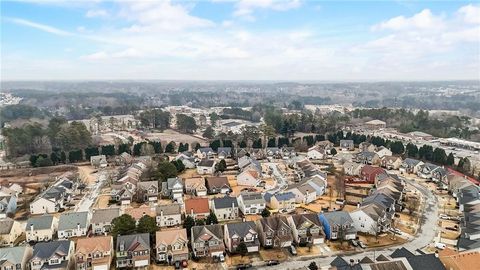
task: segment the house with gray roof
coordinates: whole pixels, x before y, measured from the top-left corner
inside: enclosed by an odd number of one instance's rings
[[[143,200],[147,202],[152,202],[156,203],[158,200],[159,189],[158,185],[158,181],[144,181],[142,182],[138,182],[137,187],[137,194],[139,194],[139,193],[144,196]]]
[[[156,218],[157,226],[162,227],[166,227],[177,226],[181,224],[182,224],[182,205],[177,203],[173,203],[173,204],[162,205],[158,205],[156,208]]]
[[[23,233],[23,226],[19,222],[14,220],[10,218],[2,218],[4,219],[0,219],[0,245],[3,246],[13,246],[18,237]]]
[[[230,147],[219,147],[217,150],[217,155],[219,159],[221,159],[230,158],[232,155],[232,148]]]
[[[210,147],[202,147],[197,150],[197,156],[202,159],[210,159],[214,157],[215,151]]]
[[[131,268],[142,269],[146,269],[150,264],[150,252],[151,248],[150,241],[150,235],[147,233],[141,233],[143,234],[122,235],[117,237],[116,246],[116,265],[117,269],[124,268],[133,269]]]
[[[406,158],[402,163],[399,170],[401,171],[399,172],[407,173],[416,174],[420,171],[421,167],[424,163],[422,161],[410,158]]]
[[[30,242],[51,241],[57,230],[58,224],[58,220],[55,216],[51,215],[44,215],[42,216],[32,216],[27,220],[25,232],[26,232],[26,242]]]
[[[339,145],[342,151],[353,151],[355,147],[354,144],[353,140],[340,140],[340,144]]]
[[[354,160],[355,162],[363,164],[376,165],[380,164],[380,157],[377,153],[373,152],[363,151],[354,155]]]
[[[184,164],[185,168],[192,169],[196,167],[195,158],[191,152],[186,151],[186,152],[179,153],[175,158],[175,160],[180,161]]]
[[[113,219],[120,216],[120,208],[114,208],[98,209],[94,209],[92,212],[92,217],[90,222],[92,226],[92,230],[94,234],[101,235],[108,233],[111,231],[111,224]]]
[[[190,236],[192,251],[196,257],[208,257],[217,258],[225,252],[224,239],[224,235],[223,226],[218,224],[212,224],[214,225],[193,226],[191,229],[191,238]]]
[[[71,212],[67,213],[63,213],[60,215],[57,234],[59,239],[67,239],[71,237],[76,237],[85,236],[88,230],[89,224],[89,212]]]
[[[59,241],[46,242],[42,242],[35,244],[33,248],[33,252],[32,257],[29,261],[30,267],[31,270],[56,269],[66,270],[71,268],[73,265],[74,245],[73,241],[67,240],[57,240]]]
[[[238,204],[237,199],[236,197],[224,196],[226,197],[214,198],[212,201],[212,210],[215,214],[216,216],[219,221],[232,220],[239,218],[239,208]]]
[[[95,156],[91,156],[90,159],[91,165],[96,168],[104,168],[108,166],[108,164],[107,159],[105,155],[99,155]]]
[[[327,212],[319,214],[319,218],[323,226],[325,234],[327,239],[335,240],[341,237],[345,240],[355,239],[356,237],[357,231],[354,225],[354,222],[349,212],[343,211],[334,211],[332,212]]]
[[[28,269],[28,261],[32,254],[32,248],[27,245],[25,246],[21,246],[5,248],[0,248],[0,269],[18,270]]]
[[[289,223],[292,230],[293,242],[300,246],[307,246],[310,244],[315,244],[313,245],[324,243],[325,234],[323,230],[323,226],[319,219],[318,214],[314,213],[310,214],[297,214],[287,217]]]
[[[243,193],[238,197],[237,197],[240,210],[241,210],[244,215],[255,214],[259,214],[264,210],[266,206],[266,202],[261,193]]]
[[[215,166],[216,162],[214,160],[205,158],[201,160],[200,161],[197,165],[197,173],[202,175],[205,174],[213,174],[215,171]]]
[[[182,180],[178,177],[174,177],[176,178],[168,178],[166,182],[162,182],[162,192],[163,196],[168,197],[175,201],[179,199],[181,200],[183,196],[183,184]]]
[[[431,179],[433,175],[432,176],[433,171],[437,169],[439,166],[436,165],[428,162],[420,166],[420,168],[417,173],[418,176],[425,179]]]
[[[1,196],[0,199],[0,218],[6,218],[7,216],[15,214],[17,206],[17,196],[15,195],[9,195],[5,196]]]
[[[231,223],[225,224],[224,228],[224,232],[225,244],[228,251],[232,253],[236,253],[237,248],[240,243],[244,243],[247,247],[248,252],[258,252],[260,246],[259,235],[257,227],[254,221],[248,221],[244,222]]]
[[[263,247],[272,247],[276,248],[291,247],[293,240],[292,229],[290,225],[286,216],[281,216],[277,215],[277,216],[264,217],[256,221],[257,229],[259,237],[260,242]]]

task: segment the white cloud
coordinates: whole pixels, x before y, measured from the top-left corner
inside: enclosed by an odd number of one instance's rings
[[[236,3],[235,10],[233,15],[237,17],[243,17],[252,20],[254,19],[253,14],[256,9],[269,9],[277,11],[284,11],[300,7],[302,2],[299,0],[241,0]]]
[[[383,22],[372,27],[373,30],[392,30],[396,31],[409,30],[439,30],[443,28],[444,24],[442,16],[437,16],[433,15],[429,9],[425,9],[420,12],[410,17],[399,16]]]
[[[479,5],[475,5],[469,4],[471,5],[464,6],[459,9],[458,12],[463,18],[465,22],[475,24],[480,24],[480,7]]]
[[[109,15],[109,14],[106,10],[102,9],[91,9],[93,10],[88,10],[85,16],[89,18],[98,17],[108,17]]]
[[[30,27],[49,33],[62,36],[68,36],[73,35],[71,32],[65,31],[58,28],[39,23],[38,23],[28,20],[17,18],[5,18],[6,20],[16,24]]]

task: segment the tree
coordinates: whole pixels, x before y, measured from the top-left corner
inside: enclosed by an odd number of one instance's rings
[[[142,146],[147,142],[142,142],[135,144],[133,147],[133,155],[136,156],[140,156],[141,154],[141,150]]]
[[[102,146],[101,151],[102,154],[108,156],[114,156],[115,154],[115,146],[111,144],[112,145],[106,145]]]
[[[176,117],[177,123],[177,128],[187,133],[192,133],[197,129],[197,125],[194,118],[193,117],[182,114],[178,114]]]
[[[405,150],[405,148],[402,142],[400,141],[395,141],[390,144],[390,150],[391,150],[393,154],[397,154],[398,155],[403,154]]]
[[[276,139],[274,138],[269,138],[267,145],[267,147],[274,147],[278,146],[276,144]]]
[[[311,270],[318,270],[318,267],[316,263],[315,262],[311,262],[308,266],[308,269]]]
[[[210,209],[210,213],[207,217],[206,220],[206,224],[209,225],[214,224],[218,224],[218,220],[215,213],[211,210]]]
[[[275,128],[270,125],[265,124],[261,124],[259,128],[260,131],[263,136],[263,142],[266,142],[268,138],[274,137],[276,134]]]
[[[176,147],[175,142],[171,141],[172,142],[168,143],[165,149],[165,153],[175,153],[175,149]]]
[[[212,127],[210,126],[208,126],[205,130],[202,135],[204,138],[213,139],[215,135],[215,133]]]
[[[153,146],[154,150],[155,154],[162,153],[163,150],[162,149],[161,142],[159,141],[150,141],[149,143]]]
[[[74,163],[83,160],[83,155],[82,150],[74,150],[69,152],[68,158],[71,163]]]
[[[208,145],[213,149],[211,150],[217,151],[218,149],[221,145],[220,139],[219,141],[218,139],[213,141]]]
[[[418,148],[415,144],[409,143],[408,143],[406,147],[406,152],[408,157],[416,157],[418,153]]]
[[[178,174],[177,168],[171,163],[167,161],[163,161],[159,163],[157,169],[157,178],[162,182],[166,181],[169,178],[176,177]]]
[[[272,214],[271,213],[267,208],[264,208],[261,213],[261,216],[264,217],[268,217]]]
[[[217,113],[213,112],[208,116],[210,116],[210,120],[212,124],[212,126],[216,126],[216,122],[221,119],[219,115]]]
[[[248,249],[245,243],[243,242],[239,243],[239,244],[236,249],[236,252],[242,256],[242,257],[246,255],[247,255],[248,251]]]
[[[446,160],[446,165],[451,166],[453,166],[455,162],[455,160],[454,156],[452,152],[451,151]]]
[[[170,162],[176,167],[178,173],[183,172],[185,170],[185,166],[182,161],[183,160],[174,160]]]
[[[136,223],[135,219],[131,216],[127,214],[124,214],[120,216],[113,219],[112,222],[111,234],[116,238],[118,235],[122,235],[131,234],[135,232],[136,228]]]
[[[118,146],[118,153],[119,155],[125,152],[128,153],[130,153],[130,145],[128,144],[121,144],[119,145]],[[104,150],[102,146],[102,153],[104,153]]]
[[[215,166],[215,171],[218,172],[223,172],[225,171],[227,167],[226,163],[224,159],[220,160]]]
[[[259,138],[253,142],[252,147],[258,149],[262,148],[262,140],[263,139]]]
[[[247,147],[247,143],[246,142],[242,140],[239,144],[239,147],[242,148],[246,148]]]
[[[434,152],[433,153],[433,161],[437,163],[442,165],[446,164],[447,156],[444,149],[440,148],[435,148]]]
[[[84,149],[85,153],[85,159],[89,161],[91,156],[95,156],[99,155],[99,152],[97,147],[88,147]]]
[[[61,160],[61,158],[58,152],[52,152],[50,155],[50,159],[54,165],[58,164]]]
[[[148,233],[151,235],[157,231],[158,229],[155,218],[148,215],[145,215],[139,219],[138,224],[136,228],[136,231],[139,233]]]
[[[337,153],[336,149],[334,148],[333,147],[330,151],[330,154],[333,156],[335,156]]]
[[[183,226],[186,229],[188,237],[190,237],[191,231],[191,229],[194,225],[195,227],[195,221],[192,217],[188,215],[188,217],[187,215],[184,221]]]
[[[37,167],[41,167],[52,166],[53,164],[51,160],[48,156],[40,155],[36,161],[35,166]]]

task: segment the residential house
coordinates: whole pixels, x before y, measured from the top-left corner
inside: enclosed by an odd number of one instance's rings
[[[156,208],[156,218],[157,226],[162,227],[166,227],[177,226],[181,224],[182,224],[182,206],[179,204],[169,204],[165,205],[158,205]]]
[[[101,235],[109,233],[111,230],[112,223],[113,219],[120,216],[120,208],[108,208],[104,209],[93,209],[92,212],[91,224],[92,226],[92,232],[97,235]]]
[[[377,148],[375,152],[379,157],[380,159],[386,156],[392,156],[392,154],[393,154],[391,150],[383,146],[381,146]]]
[[[193,226],[191,229],[191,238],[190,236],[192,251],[195,257],[207,257],[218,258],[225,253],[224,237],[223,226],[218,224],[211,225]]]
[[[374,184],[378,175],[381,174],[385,173],[385,170],[376,166],[366,165],[362,167],[360,174],[361,179],[369,183]]]
[[[375,152],[376,148],[375,145],[369,142],[362,142],[361,144],[360,142],[358,149],[359,147],[360,152],[364,152],[362,151],[369,152]]]
[[[379,233],[387,231],[390,227],[391,220],[388,215],[387,210],[383,208],[379,205],[375,203],[371,203],[362,206],[351,212],[350,215],[354,223],[355,229],[360,232],[367,233],[373,235],[378,235]]]
[[[134,190],[127,187],[122,184],[115,184],[111,186],[111,199],[116,202],[120,202],[121,205],[129,205],[132,201],[134,193]]]
[[[182,200],[183,196],[183,185],[182,180],[178,177],[174,177],[176,178],[168,178],[167,181],[162,183],[162,191],[164,196],[169,198],[175,201]]]
[[[76,237],[85,236],[88,230],[89,224],[89,212],[71,212],[67,213],[62,213],[60,216],[58,226],[58,230],[57,234],[59,239],[67,239],[71,237]]]
[[[210,159],[214,158],[215,153],[213,149],[209,147],[202,147],[204,148],[199,148],[197,151],[197,156],[201,159]]]
[[[264,196],[267,206],[271,209],[278,210],[278,212],[283,213],[289,213],[294,211],[296,207],[295,202],[296,204],[296,197],[294,193],[290,192],[278,193],[274,194],[266,192]]]
[[[340,147],[342,151],[353,151],[355,148],[353,140],[340,140]]]
[[[158,196],[159,192],[158,181],[146,181],[144,182],[138,182],[137,185],[137,192],[136,190],[137,195],[142,196],[144,201],[156,203],[158,202]]]
[[[378,154],[374,152],[369,152],[364,151],[357,153],[354,157],[354,161],[358,163],[374,165],[379,165],[380,163],[380,158]]]
[[[219,159],[231,158],[232,149],[231,147],[219,147],[217,150],[217,155]]]
[[[262,218],[256,221],[258,234],[261,245],[266,248],[271,247],[277,248],[280,247],[288,247],[292,245],[293,238],[292,234],[292,230],[286,216],[272,216],[270,217]]]
[[[403,162],[401,158],[397,156],[385,156],[382,158],[380,163],[382,167],[387,169],[390,170],[398,170],[402,164]]]
[[[308,184],[303,184],[289,190],[291,193],[295,194],[295,199],[296,203],[307,204],[311,203],[317,199],[317,195],[316,191],[313,187]]]
[[[0,269],[5,270],[21,270],[29,268],[28,261],[32,254],[32,248],[27,245],[25,246],[20,246],[5,248],[0,248]]]
[[[127,166],[131,165],[134,160],[132,156],[128,153],[126,152],[122,152],[120,155],[116,156],[115,161],[116,165],[121,166]]]
[[[126,208],[124,211],[124,213],[129,215],[134,218],[137,223],[139,222],[141,218],[145,216],[149,216],[155,218],[156,218],[156,213],[155,208],[148,205],[142,205],[138,207],[133,208],[135,207]]]
[[[17,196],[23,193],[23,187],[16,183],[11,183],[8,185],[8,189],[9,189],[15,192]]]
[[[237,163],[240,170],[241,171],[249,169],[253,169],[258,171],[259,174],[263,173],[262,172],[261,163],[260,165],[259,161],[254,158],[250,156],[244,156],[240,158],[239,158]]]
[[[13,246],[18,237],[23,233],[24,229],[22,225],[17,221],[14,220],[10,218],[4,218],[0,219],[0,245],[3,246]]]
[[[388,213],[394,212],[395,210],[395,205],[396,201],[393,197],[387,196],[390,194],[386,194],[382,191],[390,190],[388,188],[384,187],[383,189],[377,190],[369,196],[365,197],[360,205],[365,206],[369,204],[374,203],[379,206],[380,206]]]
[[[282,158],[282,151],[277,147],[267,147],[265,150],[266,156],[270,158],[274,158],[278,159]]]
[[[6,218],[7,216],[11,216],[15,214],[17,206],[17,196],[15,195],[8,195],[6,196],[1,196],[0,199],[0,218]]]
[[[266,206],[266,202],[262,195],[263,194],[255,193],[243,193],[238,197],[237,197],[240,210],[241,210],[244,215],[255,214],[260,214],[264,210]]]
[[[191,152],[186,151],[186,152],[179,153],[175,158],[176,161],[182,161],[183,165],[188,169],[192,169],[196,167],[195,158]]]
[[[425,179],[431,179],[433,171],[437,169],[438,167],[439,166],[427,162],[420,166],[420,170],[417,173],[418,176]]]
[[[75,258],[76,270],[106,270],[110,269],[111,264],[113,255],[113,236],[94,236],[96,237],[85,238],[81,238],[77,240],[76,245]]]
[[[417,174],[423,164],[423,162],[422,161],[410,158],[406,158],[403,162],[399,169],[401,173]]]
[[[441,262],[442,262],[446,269],[453,270],[474,270],[479,267],[477,264],[480,260],[480,251],[471,252],[473,251],[465,251],[461,252],[455,251],[447,247],[444,250],[440,250],[438,254]]]
[[[260,247],[259,236],[255,222],[251,221],[247,221],[245,222],[229,223],[225,224],[224,229],[224,236],[226,249],[231,253],[236,253],[238,245],[243,242],[246,246],[249,253],[254,252],[258,252]]]
[[[312,187],[315,190],[316,194],[317,197],[322,195],[325,194],[327,186],[327,178],[326,174],[324,175],[315,175],[305,178],[305,183]]]
[[[343,164],[343,169],[345,174],[351,176],[359,176],[364,165],[365,164],[353,162],[347,161]]]
[[[91,166],[95,167],[96,168],[104,168],[108,166],[108,163],[105,155],[99,155],[95,156],[91,156],[90,158]]]
[[[299,246],[303,246],[314,245],[324,243],[325,233],[324,234],[322,223],[321,223],[317,214],[311,213],[313,214],[298,214],[292,215],[287,218],[290,226],[292,230],[292,234],[294,243]]]
[[[176,262],[180,262],[188,260],[189,256],[188,241],[186,229],[182,228],[182,229],[167,230],[161,231],[156,231],[156,238],[155,253],[156,261],[170,264],[174,264]]]
[[[212,201],[212,210],[215,214],[217,218],[219,221],[232,220],[239,218],[239,208],[238,204],[237,199],[238,198],[234,197],[224,196],[226,197],[214,198]]]
[[[240,186],[248,186],[255,187],[259,185],[261,181],[260,182],[261,175],[257,170],[251,169],[246,169],[241,172],[241,173],[237,175],[236,180],[237,178],[237,184]]]
[[[446,179],[449,174],[448,170],[446,169],[442,166],[438,166],[437,168],[432,171],[432,175],[431,179],[435,182],[444,184],[444,186],[446,186],[445,183],[446,183]]]
[[[32,258],[29,260],[30,270],[41,270],[45,269],[68,270],[72,268],[73,264],[74,242],[69,240],[56,240],[58,241],[44,242],[40,242],[34,245],[33,249]]]
[[[58,224],[58,220],[55,216],[51,215],[45,215],[41,216],[32,216],[27,220],[25,232],[26,232],[26,241],[29,242],[52,241],[53,237],[57,230]]]
[[[202,159],[197,165],[197,173],[201,175],[208,174],[213,174],[215,171],[215,166],[216,162],[214,160],[210,159]]]
[[[207,194],[207,189],[205,183],[205,179],[202,177],[195,177],[193,178],[189,178],[185,179],[185,192],[186,194],[190,194],[196,196],[206,196]]]
[[[190,216],[195,219],[206,219],[207,217],[210,213],[209,202],[208,198],[191,198],[185,200],[185,215]]]
[[[208,194],[226,194],[230,192],[231,191],[231,187],[229,183],[228,178],[225,176],[213,176],[211,177],[206,177],[206,185]]]
[[[382,129],[386,127],[386,122],[376,119],[369,121],[365,123],[365,126],[369,129],[371,130]]]
[[[150,237],[148,233],[144,233],[140,234],[121,235],[117,237],[116,246],[116,268],[127,268],[144,269],[148,269],[150,262],[150,251],[151,247],[150,242]]]
[[[327,212],[319,214],[319,218],[323,226],[326,237],[326,239],[335,240],[341,238],[345,240],[355,239],[357,235],[357,231],[351,216],[349,212],[343,211],[335,211],[331,212]]]
[[[332,143],[328,141],[321,141],[316,144],[316,145],[309,148],[307,154],[307,158],[317,160],[326,159],[330,154],[331,149],[333,149],[333,143]]]

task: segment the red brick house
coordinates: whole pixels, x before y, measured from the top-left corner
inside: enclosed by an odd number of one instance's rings
[[[360,176],[362,179],[363,180],[368,182],[369,183],[374,184],[375,182],[375,178],[380,174],[385,173],[385,170],[377,166],[365,165],[361,170]]]

